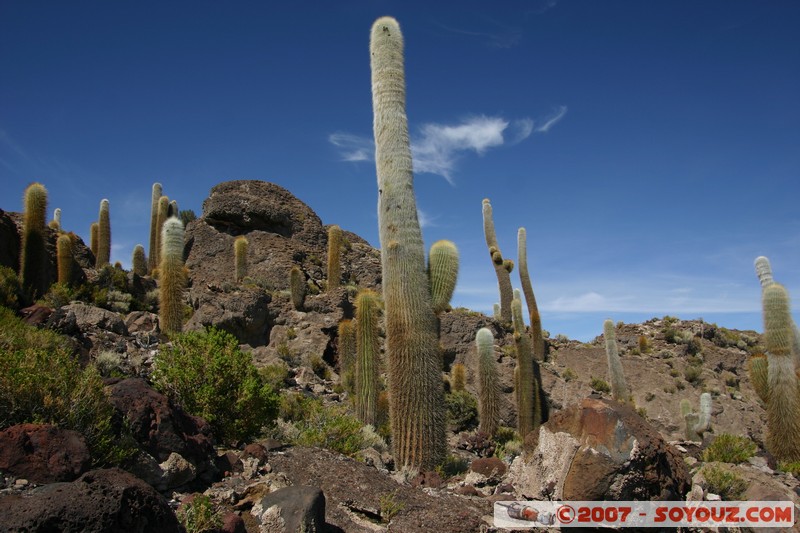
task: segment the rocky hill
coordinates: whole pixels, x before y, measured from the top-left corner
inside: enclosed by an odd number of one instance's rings
[[[618,324],[615,331],[624,373],[631,388],[632,402],[624,405],[611,400],[603,337],[586,344],[563,338],[547,339],[547,359],[539,364],[546,423],[522,442],[507,429],[505,438],[493,440],[478,432],[474,409],[463,396],[450,395],[449,462],[435,472],[395,472],[385,433],[368,430],[361,448],[348,454],[302,445],[296,425],[281,419],[256,441],[224,446],[215,441],[206,421],[189,414],[151,386],[154,358],[171,340],[160,332],[152,294],[159,281],[116,269],[129,295],[127,312],[109,300],[59,301],[53,296],[20,312],[31,324],[70,336],[83,364],[114,360],[115,376],[105,379],[105,388],[117,413],[131,429],[140,453],[121,470],[91,470],[81,436],[40,425],[0,427],[0,529],[43,531],[51,524],[97,524],[92,531],[180,531],[174,509],[187,509],[204,494],[225,519],[215,528],[226,531],[299,531],[300,523],[315,524],[302,531],[492,531],[492,502],[519,499],[713,499],[720,488],[704,465],[742,481],[738,490],[722,495],[728,499],[789,500],[800,504],[795,476],[779,471],[775,462],[764,450],[766,413],[747,375],[747,359],[761,348],[757,332],[729,330],[715,324],[661,317],[639,324]],[[339,323],[354,316],[354,294],[361,288],[381,289],[380,253],[358,236],[345,231],[342,252],[342,286],[326,290],[328,229],[308,206],[280,186],[260,181],[231,181],[215,186],[203,205],[203,214],[186,226],[184,258],[189,277],[184,331],[201,331],[210,325],[232,334],[257,367],[279,375],[284,396],[317,399],[328,412],[351,411],[352,399],[343,375]],[[515,356],[512,330],[490,317],[464,309],[452,309],[439,318],[445,387],[452,387],[454,364],[465,365],[467,396],[478,397],[475,333],[484,326],[495,335],[495,357],[499,371],[501,426],[517,427],[513,392]],[[722,433],[747,437],[758,446],[754,455],[740,464],[704,462],[702,452]],[[18,268],[21,216],[0,211],[0,266]],[[689,440],[680,403],[685,398],[698,411],[702,392],[712,394],[711,428]],[[92,253],[80,240],[75,244],[78,280],[92,286],[114,273],[94,270]],[[249,242],[248,271],[243,281],[234,279],[234,240],[243,234]],[[300,308],[291,300],[289,271],[299,266],[308,295]],[[55,231],[47,229],[46,238],[50,259],[46,275],[56,279]]]

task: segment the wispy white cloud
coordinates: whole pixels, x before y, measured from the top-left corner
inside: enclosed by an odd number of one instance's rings
[[[536,127],[536,132],[546,133],[566,115],[568,109],[567,106],[562,105],[552,114],[544,119],[544,123],[541,125]]]
[[[521,42],[523,33],[519,28],[503,25],[495,21],[489,21],[497,28],[493,31],[477,31],[458,28],[439,23],[438,25],[443,29],[450,32],[479,39],[486,45],[492,48],[498,48],[502,49],[515,47]]]
[[[341,132],[337,132],[329,135],[328,139],[330,143],[339,148],[343,161],[355,162],[362,161],[370,161],[374,159],[374,143],[371,139],[364,137]]]
[[[417,212],[419,224],[421,229],[429,227],[435,227],[436,225],[434,221],[436,217],[430,215],[425,211],[424,211],[419,207],[417,207]]]

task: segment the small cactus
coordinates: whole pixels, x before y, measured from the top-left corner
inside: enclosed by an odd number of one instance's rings
[[[147,261],[145,257],[145,251],[143,245],[138,244],[133,248],[132,259],[132,269],[134,273],[139,276],[146,276],[148,269]]]
[[[355,389],[356,336],[355,326],[352,320],[348,319],[343,319],[338,326],[338,354],[340,363],[340,372],[343,386],[348,392],[353,393]]]
[[[103,199],[100,204],[98,220],[98,228],[97,251],[95,267],[99,269],[103,266],[110,263],[111,241],[111,232],[109,208],[109,200]]]
[[[45,230],[47,206],[47,191],[41,183],[33,183],[25,189],[23,204],[24,208],[20,277],[20,281],[23,288],[33,300],[46,293],[49,283],[47,275],[48,257],[45,246]]]
[[[56,231],[61,231],[61,214],[62,212],[60,208],[56,208],[53,214],[53,218],[47,226]]]
[[[774,281],[771,266],[767,257],[763,256],[758,256],[755,261],[754,264],[757,276],[763,289],[775,282]]]
[[[341,285],[341,253],[343,237],[341,228],[337,225],[333,225],[328,228],[327,269],[327,284],[326,291],[330,292]]]
[[[168,211],[168,218],[171,217],[176,217],[180,218],[180,212],[178,206],[178,204],[176,200],[171,200],[169,204]]]
[[[492,437],[495,433],[499,425],[499,390],[498,373],[494,356],[494,339],[491,331],[487,328],[480,328],[476,335],[476,340],[478,363],[479,398],[479,429]]]
[[[183,323],[183,292],[186,286],[187,278],[183,260],[184,244],[184,230],[182,222],[176,218],[171,218],[164,222],[162,229],[159,274],[159,311],[160,327],[163,332],[181,332]]]
[[[510,279],[510,273],[513,268],[513,262],[508,263],[504,260],[498,244],[492,216],[492,208],[489,199],[483,199],[482,206],[484,232],[487,245],[498,280],[500,295],[501,318],[503,322],[508,323],[512,322],[511,300],[512,302],[512,287]]]
[[[150,232],[148,266],[150,272],[158,267],[158,263],[157,259],[158,255],[158,234],[159,230],[158,225],[158,216],[159,200],[162,195],[162,184],[155,182],[152,187],[151,207]]]
[[[693,412],[691,405],[688,399],[682,399],[680,403],[681,413],[686,423],[686,439],[690,441],[702,441],[703,432],[710,430],[711,422],[712,399],[710,393],[706,392],[701,394],[700,399],[700,409],[698,413]]]
[[[73,266],[73,255],[72,240],[68,234],[61,234],[57,240],[57,257],[58,283],[68,285],[71,283],[71,277]]]
[[[454,392],[464,391],[466,384],[466,368],[464,364],[460,363],[454,363],[451,369],[451,376],[452,380],[451,387],[451,391]]]
[[[93,222],[90,227],[90,249],[96,260],[98,251],[99,231],[99,225],[97,222]]]
[[[247,276],[248,264],[248,241],[246,237],[242,236],[238,236],[234,241],[234,263],[235,281],[240,282]]]
[[[495,320],[500,321],[502,317],[501,314],[501,307],[499,303],[494,303],[493,306],[493,316]]]
[[[605,346],[613,399],[622,402],[629,402],[631,395],[630,390],[627,385],[620,360],[616,342],[615,327],[613,320],[607,319],[604,323],[604,332]]]
[[[290,294],[295,309],[299,311],[303,309],[306,293],[306,285],[305,276],[298,266],[294,265],[290,272]]]
[[[376,426],[378,385],[379,332],[380,297],[373,291],[366,288],[358,292],[356,299],[356,343],[355,396],[356,410],[357,416],[366,424]]]
[[[457,247],[452,241],[440,240],[432,245],[429,252],[428,267],[428,274],[430,282],[434,311],[437,315],[449,309],[452,296],[455,290],[459,267],[459,256]]]

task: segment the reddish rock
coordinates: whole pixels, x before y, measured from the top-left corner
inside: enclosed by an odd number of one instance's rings
[[[52,425],[22,424],[9,427],[0,432],[0,470],[36,483],[48,483],[74,480],[89,468],[91,461],[90,453],[82,435],[75,431],[58,428]]]
[[[20,310],[20,313],[27,324],[34,326],[41,326],[46,323],[53,313],[53,309],[49,307],[37,304],[35,304]]]
[[[266,449],[261,444],[255,443],[251,443],[246,446],[242,452],[240,457],[242,461],[249,458],[256,458],[260,464],[266,463],[268,459],[268,453]]]
[[[232,512],[229,512],[224,515],[222,525],[220,529],[220,533],[248,533],[243,518],[237,514]]]
[[[505,463],[497,457],[491,457],[487,458],[480,458],[473,461],[470,466],[470,470],[483,475],[489,478],[498,478],[503,476],[507,469]]]

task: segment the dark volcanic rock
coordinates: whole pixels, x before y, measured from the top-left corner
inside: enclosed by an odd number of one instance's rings
[[[0,431],[0,470],[36,483],[49,483],[61,481],[71,481],[75,479],[89,468],[91,461],[90,453],[82,435],[75,431],[57,428],[51,425],[29,424],[19,424]]]
[[[23,497],[19,496],[0,497],[0,531],[100,533],[178,533],[183,530],[165,499],[154,489],[128,472],[115,468],[90,471],[72,483],[56,483],[44,486]]]
[[[19,269],[20,261],[20,235],[18,231],[17,226],[10,214],[0,209],[0,265],[8,267],[16,271]]]
[[[191,302],[196,310],[184,327],[184,331],[191,331],[202,330],[209,326],[213,326],[223,330],[233,335],[243,344],[258,346],[266,344],[269,338],[273,318],[270,314],[269,305],[271,301],[270,295],[261,290],[254,289],[250,290],[235,290],[231,292],[194,292],[198,297]]]
[[[325,496],[319,488],[307,486],[290,486],[278,490],[267,495],[253,507],[252,512],[258,522],[263,533],[302,533],[325,532]]]

